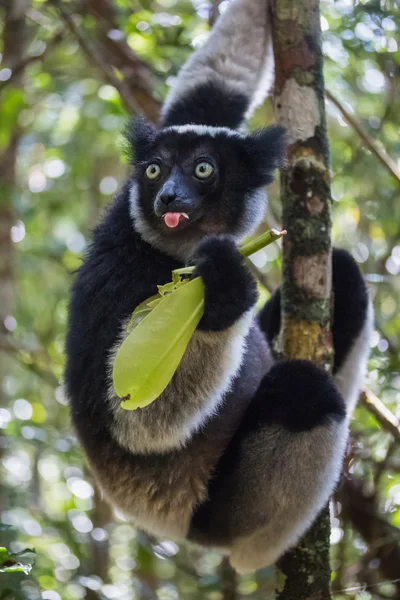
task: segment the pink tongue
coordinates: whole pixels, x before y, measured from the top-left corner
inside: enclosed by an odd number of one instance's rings
[[[181,214],[177,212],[169,212],[164,215],[165,224],[170,228],[174,228],[178,226],[180,220]]]

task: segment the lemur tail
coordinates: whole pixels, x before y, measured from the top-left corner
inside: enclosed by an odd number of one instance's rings
[[[269,0],[234,0],[219,18],[206,43],[193,54],[182,68],[175,84],[168,94],[162,111],[161,126],[183,125],[188,123],[213,126],[224,126],[237,129],[258,105],[264,100],[271,88],[274,69],[268,8]]]

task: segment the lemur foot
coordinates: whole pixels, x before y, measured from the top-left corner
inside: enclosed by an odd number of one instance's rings
[[[254,306],[257,300],[257,289],[255,280],[246,266],[232,237],[223,235],[209,236],[199,244],[190,262],[196,266],[193,277],[201,276],[205,285],[205,308],[204,315],[199,325],[199,329],[217,331],[221,331],[230,327],[245,313]]]

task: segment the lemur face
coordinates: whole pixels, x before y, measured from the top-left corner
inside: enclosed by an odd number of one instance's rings
[[[228,233],[240,239],[255,229],[263,215],[266,207],[266,196],[263,187],[272,181],[272,172],[281,162],[284,144],[282,127],[272,127],[252,135],[246,135],[227,128],[216,128],[194,125],[171,127],[156,131],[143,121],[138,121],[128,135],[134,158],[135,172],[132,184],[131,199],[131,212],[139,229],[145,229],[147,234],[152,231],[159,241],[163,239],[168,240],[168,246],[174,240],[177,245],[186,243],[189,236],[196,241],[209,234]]]

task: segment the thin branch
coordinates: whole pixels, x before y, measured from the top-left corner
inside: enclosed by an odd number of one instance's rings
[[[128,88],[143,111],[151,121],[157,122],[160,110],[160,102],[155,99],[152,92],[154,88],[153,81],[155,75],[152,67],[141,58],[137,56],[129,45],[119,25],[119,18],[117,6],[113,0],[86,0],[86,6],[89,12],[95,19],[97,27],[96,34],[101,46],[105,61],[110,63],[124,76],[124,80]],[[118,30],[122,35],[116,37],[110,34],[110,30]]]
[[[378,463],[377,464],[374,475],[374,488],[376,496],[378,502],[378,493],[377,493],[379,486],[381,480],[384,474],[390,467],[390,462],[393,456],[396,452],[398,447],[398,439],[394,438],[388,448],[385,458]]]
[[[360,401],[375,417],[385,430],[389,432],[394,436],[396,440],[400,440],[400,422],[397,418],[371,390],[363,390],[360,395]]]
[[[64,38],[65,34],[65,30],[60,30],[46,43],[46,47],[40,54],[27,56],[25,57],[19,62],[14,65],[10,65],[10,69],[13,71],[9,79],[0,83],[0,92],[8,85],[13,82],[16,77],[26,69],[26,67],[33,63],[44,59]]]
[[[344,478],[342,484],[339,498],[342,504],[344,515],[351,520],[353,526],[364,539],[376,558],[380,559],[379,570],[385,578],[392,580],[396,584],[398,598],[400,593],[399,567],[400,563],[400,530],[392,525],[381,516],[377,510],[374,496],[366,495],[362,488],[362,482],[356,479],[351,480]]]
[[[336,97],[328,90],[326,90],[326,96],[338,109],[347,122],[359,136],[363,143],[376,157],[392,176],[400,183],[400,171],[396,164],[386,152],[378,147],[374,141],[365,133],[357,121]]]
[[[223,557],[221,564],[218,571],[219,575],[220,586],[223,600],[236,600],[238,596],[237,595],[237,588],[238,578],[236,573],[230,564],[228,557]]]
[[[58,0],[51,0],[51,3],[56,6],[62,18],[71,32],[76,38],[80,46],[87,56],[100,68],[104,75],[106,80],[114,87],[118,90],[122,100],[130,113],[138,115],[142,115],[143,111],[127,86],[124,81],[119,80],[113,71],[103,59],[98,50],[82,33],[80,28],[76,24],[72,17],[62,6]]]
[[[35,374],[52,387],[58,387],[60,384],[59,380],[52,371],[43,368],[37,364],[36,360],[41,357],[47,357],[47,353],[43,350],[32,351],[19,344],[8,335],[0,335],[0,351],[5,352],[13,356],[20,362],[21,366]]]
[[[219,4],[220,6],[222,0],[212,0],[211,3],[210,12],[208,21],[210,28],[213,26],[218,17],[219,13]]]

